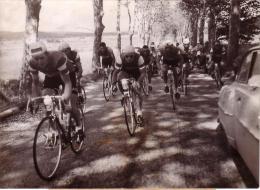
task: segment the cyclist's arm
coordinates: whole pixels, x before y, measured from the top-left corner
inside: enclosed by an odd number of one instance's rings
[[[144,60],[142,56],[140,56],[138,60],[138,64],[140,73],[140,75],[138,79],[138,82],[142,82],[143,79],[145,75],[146,70],[145,72],[145,67]]]
[[[69,74],[69,71],[66,64],[67,63],[67,59],[66,57],[62,57],[59,62],[63,64],[58,68],[58,69],[60,73],[60,75],[65,85],[63,94],[62,95],[62,99],[67,101],[68,100],[70,99],[72,91],[72,86]]]

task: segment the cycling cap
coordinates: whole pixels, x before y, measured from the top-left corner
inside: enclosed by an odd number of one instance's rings
[[[70,48],[70,46],[67,42],[63,42],[59,45],[58,49],[59,51],[63,51]]]
[[[47,47],[46,46],[42,41],[38,41],[38,42],[31,43],[29,46],[29,48],[31,56],[35,56],[40,55],[46,52],[47,51]]]
[[[183,40],[183,44],[189,44],[190,42],[188,38],[186,38]]]
[[[122,53],[127,54],[135,53],[135,48],[132,46],[126,46],[126,47],[122,49]]]

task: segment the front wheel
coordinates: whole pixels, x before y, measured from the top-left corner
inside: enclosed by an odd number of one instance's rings
[[[126,96],[127,97],[124,97],[123,101],[124,113],[125,117],[125,121],[128,131],[131,137],[132,136],[134,135],[137,123],[136,118],[134,107],[134,105],[130,98]]]
[[[50,117],[46,117],[42,119],[37,128],[35,134],[33,146],[33,156],[34,164],[36,171],[41,178],[45,180],[49,180],[53,178],[58,168],[60,161],[62,149],[61,136],[57,120],[52,120],[52,118]]]
[[[104,97],[106,101],[109,101],[110,97],[110,85],[108,77],[104,77],[103,82],[103,91]]]
[[[81,152],[82,151],[82,147],[84,143],[85,135],[85,124],[84,115],[82,109],[80,109],[80,117],[81,123],[81,127],[77,132],[76,129],[77,123],[75,117],[74,118],[71,114],[69,126],[69,132],[71,140],[71,148],[73,152],[77,154]]]

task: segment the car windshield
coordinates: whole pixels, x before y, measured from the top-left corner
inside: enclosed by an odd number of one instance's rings
[[[254,52],[252,58],[252,62],[253,66],[252,71],[250,74],[248,84],[252,86],[255,86],[260,87],[260,50]]]

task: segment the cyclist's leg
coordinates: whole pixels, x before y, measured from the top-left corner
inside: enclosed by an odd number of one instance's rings
[[[162,69],[161,67],[162,74],[162,78],[164,82],[165,85],[164,90],[167,94],[169,92],[169,88],[167,82],[168,82],[168,78],[167,74],[169,66],[166,64],[162,64]]]
[[[77,126],[81,126],[81,115],[80,110],[78,106],[78,97],[76,93],[72,93],[71,96],[71,100],[70,98],[71,104],[71,112],[75,117],[77,124]]]
[[[120,71],[119,69],[114,69],[111,74],[111,77],[112,85],[115,85],[116,84],[118,75]]]
[[[122,79],[129,78],[130,77],[128,73],[124,71],[119,71],[117,76],[118,86],[121,93],[123,94],[123,87],[121,81]]]
[[[174,87],[176,93],[177,89],[179,82],[179,77],[177,71],[177,66],[174,66],[173,69],[174,83]]]

